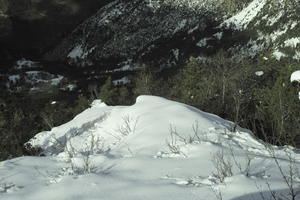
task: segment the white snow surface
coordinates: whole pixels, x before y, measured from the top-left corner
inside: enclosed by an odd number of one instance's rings
[[[264,75],[264,72],[262,71],[259,71],[255,72],[256,77],[257,76],[261,76]]]
[[[0,200],[31,200],[35,199],[52,200],[56,199],[67,200],[135,200],[151,199],[160,200],[180,200],[184,199],[193,200],[217,200],[216,194],[221,194],[223,199],[239,199],[244,200],[259,199],[263,193],[267,200],[269,195],[267,182],[272,189],[279,193],[287,193],[287,188],[274,161],[271,157],[264,144],[253,137],[250,131],[237,127],[235,132],[231,123],[215,115],[203,112],[193,107],[159,97],[151,96],[139,96],[133,106],[108,106],[99,100],[94,101],[91,107],[78,115],[73,120],[50,131],[41,132],[28,142],[33,146],[40,147],[44,150],[45,157],[22,157],[5,161],[0,163]],[[225,158],[233,161],[233,157],[241,166],[242,170],[238,169],[237,165],[233,164],[233,176],[225,178],[224,183],[219,182],[215,175],[216,171],[213,162],[213,156],[218,151],[224,153]],[[273,147],[283,171],[287,173],[289,163],[286,152],[296,160],[295,165],[299,167],[299,154],[294,153],[293,149],[289,147],[281,148]],[[248,175],[244,171],[248,156],[252,159]]]
[[[16,60],[15,67],[13,68],[17,69],[32,68],[37,66],[38,64],[39,63],[30,60],[24,59],[26,58],[23,58],[21,59],[17,61]]]
[[[249,24],[258,14],[262,9],[266,3],[268,1],[266,0],[253,0],[248,6],[241,11],[236,14],[223,22],[222,25],[228,26],[232,24],[234,25],[234,29],[235,28],[238,30],[242,30],[246,29]]]
[[[291,82],[297,81],[295,82],[300,82],[300,70],[298,70],[292,73],[290,78]]]
[[[113,83],[115,85],[124,85],[130,83],[130,79],[126,76],[120,79],[114,80]]]
[[[287,57],[287,55],[283,53],[278,50],[275,50],[272,54],[275,58],[275,59],[279,61],[280,60],[285,57]]]
[[[289,47],[296,48],[297,46],[300,42],[300,37],[295,37],[297,38],[293,37],[295,38],[291,38],[287,40],[284,42],[285,46],[285,47]]]

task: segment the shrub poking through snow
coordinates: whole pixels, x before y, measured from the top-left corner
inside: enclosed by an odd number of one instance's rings
[[[105,148],[104,144],[100,142],[102,141],[97,137],[93,134],[91,134],[91,136],[86,145],[86,148],[79,152],[76,152],[75,149],[72,144],[69,140],[67,147],[66,147],[69,158],[70,168],[73,174],[78,175],[83,174],[96,173],[98,170],[100,166],[97,166],[94,162],[93,158],[98,154],[105,154],[109,153],[110,149],[111,148]]]
[[[135,132],[137,127],[137,125],[139,118],[133,118],[128,115],[127,115],[123,117],[122,118],[122,124],[118,126],[117,132],[121,133],[124,136],[128,136],[130,134]]]
[[[170,154],[180,155],[184,155],[186,158],[186,156],[182,151],[180,145],[178,143],[178,138],[180,138],[184,140],[185,142],[185,139],[180,136],[177,132],[176,128],[171,125],[170,126],[170,130],[169,128],[170,135],[170,139],[166,141],[167,145],[169,149]]]
[[[299,170],[296,164],[296,160],[293,156],[291,152],[289,152],[287,148],[285,151],[285,156],[288,160],[287,172],[285,169],[287,167],[283,167],[280,163],[280,158],[277,156],[273,146],[269,145],[266,146],[266,147],[271,157],[272,157],[281,176],[283,181],[287,187],[288,189],[288,193],[286,194],[282,194],[274,192],[271,188],[270,183],[267,182],[268,188],[271,195],[274,200],[279,200],[283,199],[290,200],[296,200],[300,198],[300,182],[299,184],[300,177]]]
[[[212,158],[212,162],[215,168],[215,171],[213,175],[218,179],[220,183],[222,183],[224,182],[226,177],[230,177],[233,176],[233,172],[232,171],[233,165],[231,161],[226,156],[225,158],[224,152],[225,151],[221,150],[213,154]]]

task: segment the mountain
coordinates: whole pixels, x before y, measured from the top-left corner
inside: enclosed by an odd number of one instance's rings
[[[109,0],[97,1],[99,0],[85,0],[87,1],[74,0],[0,0],[0,61],[10,59],[18,59],[22,57],[40,59],[41,55],[53,47],[79,24],[94,13],[101,7],[109,2]]]
[[[295,188],[294,192],[298,192],[298,175],[295,170],[300,168],[299,162],[300,154],[290,147],[279,148],[275,146],[267,145],[255,138],[249,130],[239,128],[232,130],[232,123],[212,114],[206,113],[184,104],[153,96],[139,96],[133,106],[108,106],[99,100],[94,101],[91,107],[78,115],[71,121],[49,131],[40,132],[26,144],[41,148],[44,157],[21,157],[0,163],[0,199],[11,200],[22,199],[26,200],[39,199],[90,200],[95,199],[108,200],[128,200],[153,199],[162,200],[203,199],[210,200],[221,199],[228,200],[269,199],[273,195],[290,199],[290,190],[284,179],[283,174],[289,184],[291,176]]]
[[[252,58],[260,54],[280,60],[285,58],[297,61],[299,57],[298,44],[300,43],[299,36],[298,16],[299,4],[296,0],[283,1],[279,0],[246,0],[242,1],[230,0],[179,0],[175,1],[147,0],[135,0],[131,1],[115,0],[101,9],[94,15],[80,25],[59,45],[45,55],[45,59],[52,60],[68,61],[70,64],[82,66],[96,65],[101,68],[115,68],[129,65],[133,68],[136,63],[151,62],[163,67],[169,67],[183,63],[192,56],[200,59],[215,53],[221,49],[225,49],[234,57],[240,59],[244,57]]]

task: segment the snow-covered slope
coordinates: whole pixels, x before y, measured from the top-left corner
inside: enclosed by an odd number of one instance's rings
[[[112,68],[123,67],[124,63],[133,65],[140,62],[156,62],[161,66],[173,66],[184,62],[191,57],[207,56],[221,49],[229,50],[236,58],[253,57],[263,52],[268,57],[274,57],[278,60],[285,58],[296,61],[300,59],[300,51],[298,47],[300,40],[298,21],[300,20],[298,15],[300,8],[298,0],[287,1],[277,0],[245,0],[241,1],[227,0],[179,0],[175,1],[145,0],[122,1],[116,0],[99,10],[97,14],[88,19],[74,30],[63,42],[45,56],[49,60],[63,60],[75,65],[91,65],[96,64],[100,68],[108,67]],[[233,10],[233,7],[237,4],[241,5]]]
[[[270,188],[278,193],[288,194],[287,187],[272,155],[276,155],[279,164],[284,173],[289,173],[289,166],[300,167],[299,161],[300,155],[296,153],[290,148],[279,149],[275,146],[268,151],[264,144],[253,137],[249,131],[233,126],[231,122],[222,119],[217,116],[201,111],[189,106],[162,98],[151,96],[139,96],[133,106],[108,106],[98,100],[93,103],[92,107],[86,110],[64,125],[54,128],[50,131],[39,133],[27,143],[35,147],[41,147],[44,151],[45,157],[22,157],[0,163],[0,199],[7,200],[31,199],[96,200],[136,200],[147,199],[164,200],[168,199],[177,200],[187,199],[192,200],[200,199],[207,200],[220,199],[220,195],[225,199],[260,199],[263,194],[267,199],[270,194],[268,184]],[[233,173],[221,180],[216,168],[221,157],[228,163]],[[293,177],[295,186],[299,186],[297,177]],[[296,162],[289,162],[290,158],[294,158]]]
[[[282,0],[253,0],[247,7],[229,19],[224,22],[227,23],[233,23],[236,29],[250,32],[252,36],[247,45],[239,47],[241,49],[246,53],[254,55],[268,49],[269,52],[269,57],[273,57],[279,60],[285,58],[291,60],[297,61],[300,59],[299,52],[299,23],[300,19],[298,14],[300,10],[300,2],[297,0],[288,1]]]

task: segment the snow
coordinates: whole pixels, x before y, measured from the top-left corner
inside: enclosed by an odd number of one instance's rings
[[[183,19],[183,20],[179,22],[178,26],[176,28],[173,32],[173,34],[177,33],[177,32],[182,30],[182,29],[186,27],[188,21],[185,19]]]
[[[130,71],[131,69],[130,65],[128,64],[126,65],[125,65],[122,67],[112,70],[112,71],[116,72],[123,71]]]
[[[40,83],[49,83],[54,86],[56,86],[62,81],[64,77],[60,75],[54,75],[47,72],[39,71],[29,71],[25,72],[26,76],[25,78],[26,82],[33,84]]]
[[[224,21],[221,26],[230,26],[232,23],[236,29],[239,30],[243,30],[247,28],[247,27],[254,18],[255,18],[265,5],[267,1],[268,0],[253,0],[248,6],[238,13],[230,18]]]
[[[295,22],[292,22],[290,29],[294,29],[298,24],[298,21],[293,21]]]
[[[285,41],[284,40],[284,45],[285,47],[289,47],[296,48],[297,46],[300,42],[300,37],[295,37],[297,38],[293,37],[295,38],[291,38]]]
[[[300,60],[300,51],[295,51],[295,56],[294,54],[293,59],[298,60]]]
[[[260,198],[261,192],[269,199],[268,184],[273,191],[287,193],[287,187],[283,180],[275,163],[264,143],[254,138],[250,131],[237,127],[233,130],[233,123],[211,114],[203,112],[187,105],[155,96],[139,96],[133,106],[108,106],[100,100],[94,101],[90,108],[77,115],[74,119],[67,123],[48,131],[41,132],[29,141],[32,146],[41,147],[44,151],[45,157],[22,157],[5,161],[0,163],[0,199],[7,200],[57,199],[72,200],[136,200],[147,199],[164,200],[168,199],[177,200],[187,199],[192,200],[200,199],[211,200],[218,199],[215,194],[221,194],[223,200],[236,199],[246,200]],[[231,159],[233,175],[225,178],[223,184],[216,176],[216,169],[212,161],[217,152],[223,152],[226,159]],[[288,173],[289,165],[287,154],[296,159],[296,167],[300,166],[298,161],[300,157],[291,147],[279,148],[274,146],[273,150],[284,172]],[[251,164],[247,174],[244,169],[246,169],[247,158],[251,158]],[[238,164],[234,164],[233,158]]]
[[[9,77],[8,75],[8,80],[12,82],[13,82],[14,85],[19,79],[20,81],[21,76],[20,78],[20,75],[10,75]]]
[[[70,91],[74,91],[77,87],[77,85],[75,84],[69,84],[66,86],[66,90]]]
[[[196,26],[189,30],[188,33],[189,34],[191,34],[198,29],[199,29],[199,25],[196,25]]]
[[[215,33],[213,36],[219,40],[221,40],[223,36],[223,32],[217,32],[219,33]]]
[[[59,85],[64,78],[62,75],[57,75],[42,71],[27,71],[19,74],[13,74],[8,76],[8,80],[10,81],[6,83],[6,84],[9,89],[13,89],[17,88],[17,90],[20,89],[28,87],[28,89],[33,90],[37,90],[41,89],[47,85],[50,86],[55,86]],[[27,83],[25,85],[25,87],[23,83]]]
[[[19,69],[18,70],[26,68],[31,68],[36,67],[38,63],[30,60],[24,59],[26,58],[23,58],[21,59],[17,61],[16,61],[15,65],[15,69]]]
[[[209,41],[213,38],[204,38],[200,40],[200,41],[195,45],[199,47],[203,47],[207,46],[208,41]]]
[[[271,33],[270,36],[272,42],[275,42],[279,37],[280,36],[281,36],[287,32],[288,30],[288,26],[286,23],[282,28],[284,29],[277,30]]]
[[[130,79],[126,76],[122,78],[117,80],[112,81],[114,85],[124,85],[130,83]]]
[[[300,70],[299,70],[297,71],[296,71],[291,74],[290,81],[292,82],[297,81],[295,82],[300,82]]]
[[[84,54],[84,52],[80,44],[79,46],[77,46],[69,53],[67,57],[72,58],[82,58]]]
[[[171,50],[177,62],[179,59],[179,49],[173,49]]]
[[[255,72],[256,77],[257,76],[261,76],[264,75],[264,72],[262,71],[259,71]]]
[[[79,46],[75,46],[70,52],[67,57],[73,59],[83,59],[87,58],[87,56],[95,50],[96,46],[88,50],[84,49],[82,46],[83,45],[77,45]]]
[[[273,26],[277,21],[278,23],[278,21],[284,14],[284,12],[280,11],[282,12],[280,12],[275,16],[268,19],[267,26]]]
[[[278,61],[282,59],[280,58],[283,58],[287,56],[287,55],[283,53],[278,50],[276,50],[271,54],[277,59],[275,60],[279,60]]]

